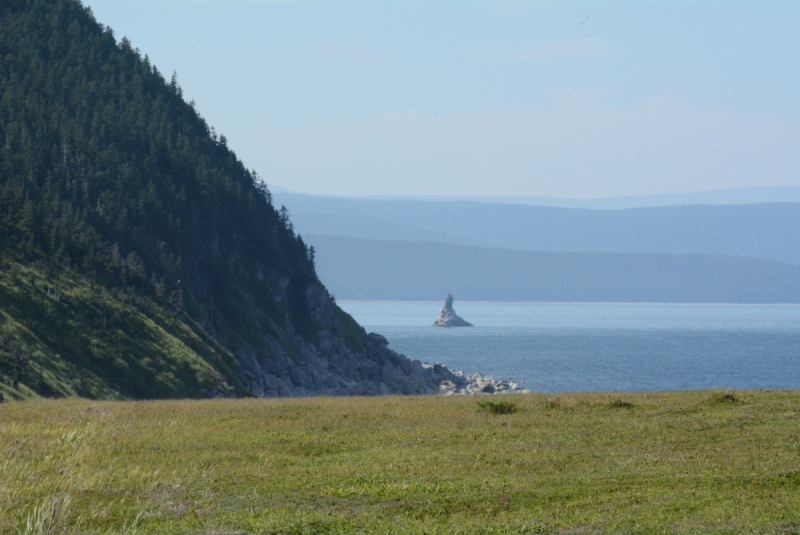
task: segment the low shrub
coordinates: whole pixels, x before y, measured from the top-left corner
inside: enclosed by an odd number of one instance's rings
[[[477,402],[478,406],[479,406],[478,411],[487,411],[493,414],[509,414],[517,412],[517,407],[515,403],[503,400],[489,399]]]
[[[613,408],[633,408],[634,404],[630,402],[624,400],[620,398],[615,398],[615,399],[611,401],[610,406]]]
[[[738,397],[731,393],[727,392],[716,392],[710,399],[711,403],[726,404],[734,404],[742,402]]]

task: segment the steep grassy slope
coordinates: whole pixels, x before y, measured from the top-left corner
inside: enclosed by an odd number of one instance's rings
[[[6,397],[19,399],[35,396],[80,396],[94,398],[127,398],[204,397],[217,394],[240,395],[246,392],[233,373],[239,367],[233,356],[203,332],[184,312],[166,307],[133,291],[105,288],[70,271],[48,274],[20,264],[5,261],[0,272],[0,334],[3,344],[3,358],[0,362],[4,382],[0,386]]]
[[[119,41],[77,0],[8,0],[0,3],[0,259],[3,267],[0,276],[0,390],[13,397],[74,395],[94,397],[200,397],[210,395],[242,395],[255,390],[281,395],[315,392],[324,386],[344,394],[359,381],[369,381],[367,369],[398,360],[379,347],[366,349],[366,332],[336,307],[315,274],[314,253],[295,232],[285,210],[274,209],[270,192],[254,171],[249,171],[191,104],[184,101],[175,77],[168,81],[127,39]],[[384,355],[361,370],[360,362],[377,351]],[[242,360],[249,365],[247,384],[243,384]],[[313,359],[316,372],[306,369]],[[338,367],[326,369],[332,358]]]

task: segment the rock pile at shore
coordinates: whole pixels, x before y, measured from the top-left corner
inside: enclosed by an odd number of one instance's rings
[[[431,368],[436,373],[436,368],[440,369],[441,382],[439,384],[439,393],[446,395],[473,395],[490,394],[513,393],[523,393],[528,391],[522,388],[518,383],[508,380],[498,380],[490,376],[486,376],[479,373],[468,375],[461,371],[452,371],[440,364],[431,365],[423,364],[423,367]]]

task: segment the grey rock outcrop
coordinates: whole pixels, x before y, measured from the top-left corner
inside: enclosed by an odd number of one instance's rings
[[[444,307],[443,307],[433,325],[439,327],[468,327],[473,325],[456,314],[453,308],[453,299],[452,295],[448,293],[445,299]]]
[[[310,343],[298,335],[288,318],[283,326],[272,324],[265,335],[267,346],[257,349],[241,350],[234,353],[239,365],[237,377],[248,391],[257,397],[291,397],[325,395],[336,396],[402,394],[478,394],[522,391],[516,383],[495,380],[478,374],[468,376],[461,372],[453,371],[440,364],[424,364],[418,360],[412,360],[390,349],[386,338],[374,332],[362,337],[364,345],[354,348],[347,342],[346,323],[334,301],[320,284],[309,287],[306,295],[312,319],[319,329],[315,343]]]
[[[446,395],[475,395],[488,394],[521,393],[528,392],[528,390],[522,388],[518,383],[507,380],[497,380],[490,376],[485,376],[479,373],[474,374],[469,376],[460,371],[452,371],[441,365],[437,364],[432,366],[426,364],[422,365],[435,369],[438,367],[445,370],[440,377],[439,393]]]

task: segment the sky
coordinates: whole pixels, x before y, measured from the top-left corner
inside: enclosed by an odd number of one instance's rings
[[[99,22],[112,27],[118,39],[126,35],[168,77],[176,70],[185,98],[195,100],[198,110],[245,163],[272,185],[312,194],[359,195],[547,196],[579,199],[692,192],[749,186],[800,186],[800,1],[571,1],[567,0],[493,1],[419,1],[119,0],[86,0]]]

